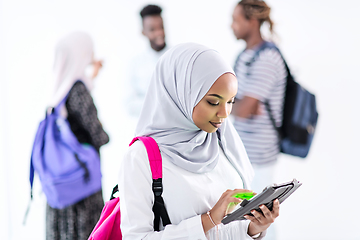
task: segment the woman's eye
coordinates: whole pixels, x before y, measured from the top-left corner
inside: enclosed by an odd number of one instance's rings
[[[231,100],[233,101],[228,102],[228,104],[234,104],[235,102],[235,100]]]
[[[215,103],[213,103],[209,101],[207,101],[210,105],[215,106],[219,105],[219,102]]]

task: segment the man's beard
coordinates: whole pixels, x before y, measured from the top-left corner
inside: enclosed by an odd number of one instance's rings
[[[160,51],[164,49],[166,45],[166,42],[163,43],[165,44],[159,45],[154,42],[156,41],[150,41],[151,47],[156,51]]]

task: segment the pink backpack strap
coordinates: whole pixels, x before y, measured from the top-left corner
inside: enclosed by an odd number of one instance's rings
[[[147,151],[153,179],[152,188],[154,195],[155,200],[153,205],[154,219],[154,230],[159,232],[160,228],[160,219],[161,219],[164,227],[168,224],[171,224],[171,222],[165,207],[164,201],[162,197],[163,188],[162,183],[162,160],[159,148],[156,142],[153,138],[149,137],[135,137],[129,145],[131,146],[136,140],[141,140],[145,146]]]
[[[154,213],[154,230],[159,232],[160,228],[160,218],[163,225],[171,224],[162,196],[162,160],[161,156],[160,151],[156,142],[153,138],[149,137],[135,137],[130,144],[130,146],[137,140],[141,140],[146,148],[152,173],[153,182],[152,184],[152,188],[154,195],[154,201],[152,209]],[[120,223],[121,219],[120,214],[120,199],[113,196],[118,190],[118,185],[116,185],[113,190],[110,201],[106,202],[102,212],[99,220],[92,232],[88,240],[100,240],[98,239],[107,240],[122,239],[122,235],[120,227]]]
[[[135,137],[129,145],[130,146],[137,140],[141,140],[145,146],[147,151],[153,179],[157,179],[162,178],[162,160],[159,148],[156,142],[153,138],[149,137]]]

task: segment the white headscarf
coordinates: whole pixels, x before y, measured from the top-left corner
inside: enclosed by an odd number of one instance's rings
[[[217,79],[226,72],[234,74],[232,69],[216,51],[195,43],[185,43],[172,48],[160,58],[151,80],[136,130],[136,136],[151,136],[156,140],[163,155],[176,165],[191,172],[198,173],[210,172],[217,165],[220,150],[219,141],[223,147],[225,154],[243,179],[245,188],[249,188],[253,175],[253,171],[242,142],[230,121],[227,118],[217,132],[208,133],[198,128],[194,123],[192,117],[193,109],[206,94]]]
[[[53,94],[49,103],[51,107],[56,107],[64,98],[77,80],[81,80],[90,92],[93,87],[93,80],[85,75],[85,70],[93,60],[93,43],[91,38],[88,34],[81,32],[73,32],[68,35],[59,41],[55,50],[54,75]]]

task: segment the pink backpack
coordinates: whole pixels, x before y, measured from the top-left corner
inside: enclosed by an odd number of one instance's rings
[[[159,231],[160,218],[161,218],[164,226],[171,223],[165,207],[163,199],[161,195],[163,190],[162,185],[162,160],[161,156],[160,151],[156,142],[153,138],[149,137],[135,137],[129,145],[130,146],[137,140],[142,141],[146,148],[152,173],[153,184],[152,185],[152,190],[153,190],[155,199],[153,208],[154,216],[154,230]],[[120,201],[119,197],[112,196],[118,191],[118,185],[116,185],[113,190],[110,200],[106,202],[101,214],[100,218],[98,222],[90,235],[88,240],[117,240],[122,239],[122,236],[120,226]]]

